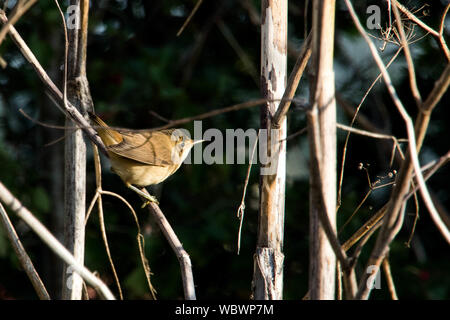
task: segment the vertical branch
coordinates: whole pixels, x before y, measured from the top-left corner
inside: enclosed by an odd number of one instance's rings
[[[310,157],[315,157],[310,162],[310,258],[309,277],[310,299],[334,299],[335,293],[336,257],[329,242],[319,215],[324,212],[328,214],[328,219],[334,233],[336,232],[335,215],[336,209],[336,116],[334,92],[333,54],[334,40],[334,20],[335,0],[319,1],[315,0],[313,4],[313,18],[312,65],[311,70],[314,78],[310,97],[312,109],[308,113],[308,126],[310,145]]]
[[[84,239],[86,164],[86,146],[83,138],[82,131],[78,129],[67,134],[65,148],[65,245],[74,255],[78,262],[82,264],[84,260]],[[84,0],[71,0],[69,5],[78,7],[74,14],[79,14],[80,24],[73,27],[68,30],[68,45],[66,61],[67,79],[67,99],[83,114],[92,109],[92,102],[89,91],[85,74],[85,68],[87,36],[87,21],[89,6],[88,1]],[[62,299],[81,299],[82,287],[82,280],[77,274],[72,274],[66,270],[64,274],[65,281],[63,282],[62,295]],[[67,117],[66,122],[66,127],[73,127],[75,124]]]
[[[282,299],[283,279],[283,268],[284,256],[282,251],[283,247],[284,217],[285,182],[286,160],[286,118],[282,119],[277,127],[271,130],[271,122],[279,104],[272,100],[282,98],[286,84],[287,46],[287,0],[263,0],[261,4],[261,88],[263,97],[269,100],[261,109],[261,128],[267,130],[267,141],[261,141],[261,147],[265,149],[269,161],[261,166],[260,179],[260,203],[257,247],[254,259],[253,292],[254,299]]]

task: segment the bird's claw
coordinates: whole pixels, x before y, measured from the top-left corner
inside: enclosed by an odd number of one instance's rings
[[[142,206],[140,207],[143,208],[144,208],[152,202],[158,205],[159,205],[159,201],[154,197],[152,197],[150,198],[145,201],[144,202]]]

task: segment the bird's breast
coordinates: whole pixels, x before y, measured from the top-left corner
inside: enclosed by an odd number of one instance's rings
[[[180,164],[167,166],[160,166],[144,164],[133,160],[128,159],[112,154],[110,156],[111,165],[114,171],[124,182],[143,187],[160,183],[166,179],[176,171],[180,166]]]

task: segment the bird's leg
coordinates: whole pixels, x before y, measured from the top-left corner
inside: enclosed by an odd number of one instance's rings
[[[148,204],[151,202],[153,202],[157,204],[159,204],[158,200],[155,197],[140,190],[134,186],[128,183],[127,182],[126,186],[138,194],[142,197],[147,200],[143,205],[142,208],[143,208]]]

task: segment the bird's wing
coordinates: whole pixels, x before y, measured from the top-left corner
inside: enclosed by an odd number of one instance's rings
[[[172,144],[170,140],[171,138],[162,132],[154,131],[155,132],[143,133],[131,133],[121,132],[123,139],[121,143],[109,146],[108,149],[109,151],[126,158],[131,159],[144,164],[159,166],[171,165],[173,164],[171,148],[161,146],[162,143],[171,146]],[[155,141],[159,141],[157,145],[155,145]]]

